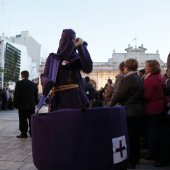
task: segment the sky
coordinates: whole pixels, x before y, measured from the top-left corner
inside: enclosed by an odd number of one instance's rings
[[[113,49],[118,53],[124,53],[129,44],[134,47],[135,45],[140,46],[142,43],[147,50],[146,53],[154,53],[158,50],[161,58],[165,63],[170,50],[170,0],[88,0],[84,1],[78,0],[50,0],[46,1],[38,0],[0,0],[0,34],[4,33],[7,36],[14,36],[19,34],[23,31],[29,31],[34,38],[50,52],[57,52],[59,41],[61,36],[62,30],[70,28],[76,32],[76,36],[80,37],[88,43],[88,50],[94,62],[106,62],[112,57]],[[133,41],[135,37],[137,41]]]

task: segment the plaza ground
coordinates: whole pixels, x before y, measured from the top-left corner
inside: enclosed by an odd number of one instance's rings
[[[34,165],[32,157],[32,153],[31,138],[29,137],[25,139],[20,139],[15,137],[20,133],[20,132],[18,128],[18,115],[17,110],[11,110],[13,111],[8,110],[10,111],[0,111],[0,170],[37,170],[37,169]],[[152,166],[153,162],[154,161],[148,161],[141,159],[140,161],[140,165],[136,166],[138,170],[153,170],[151,169],[160,170],[170,170],[170,165],[168,166],[163,167],[159,168],[155,168]],[[43,107],[41,112],[45,112],[47,109],[47,107]]]

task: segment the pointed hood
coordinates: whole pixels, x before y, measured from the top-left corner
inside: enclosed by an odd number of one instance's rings
[[[76,52],[76,48],[74,42],[73,44],[73,39],[76,39],[76,33],[71,29],[64,29],[62,33],[61,38],[59,42],[59,47],[57,53],[57,57],[61,58],[60,59],[69,61],[72,55],[73,56]]]

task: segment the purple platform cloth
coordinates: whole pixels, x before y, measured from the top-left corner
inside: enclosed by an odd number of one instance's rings
[[[124,107],[107,107],[103,108],[91,108],[84,112],[79,109],[62,109],[51,113],[34,115],[32,117],[32,144],[33,160],[36,167],[40,170],[126,170],[127,162],[127,158],[119,163],[115,163],[115,158],[112,154],[117,150],[113,151],[113,146],[112,139],[122,137],[120,136],[125,136],[126,142],[127,153],[129,153],[129,145],[127,133],[127,128],[126,115]]]

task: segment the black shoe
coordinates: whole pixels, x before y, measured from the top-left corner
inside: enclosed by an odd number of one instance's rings
[[[151,154],[148,154],[143,157],[141,158],[148,160],[156,160],[156,157]]]
[[[130,169],[136,169],[136,165],[134,164],[128,163],[128,164],[127,168]]]
[[[163,160],[159,160],[157,161],[152,165],[155,167],[161,167],[166,165],[167,163],[166,164]]]
[[[21,134],[15,137],[19,138],[28,138],[27,134]]]

